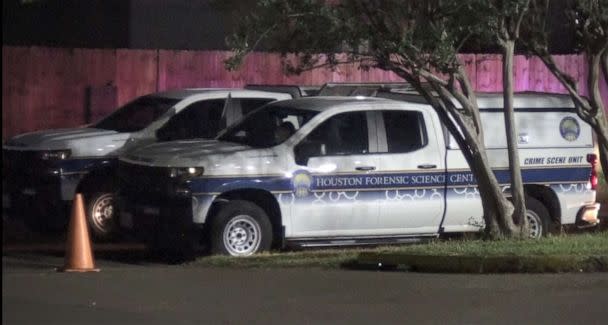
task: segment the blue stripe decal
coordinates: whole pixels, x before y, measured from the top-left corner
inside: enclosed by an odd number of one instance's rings
[[[303,191],[307,192],[324,191],[363,191],[380,190],[429,188],[444,187],[446,180],[445,172],[405,172],[401,173],[351,174],[317,175],[302,171],[296,171],[292,177],[278,176],[203,178],[191,180],[190,187],[193,193],[218,193],[245,188],[260,189],[273,192],[280,192]],[[552,183],[567,183],[586,182],[590,177],[591,167],[576,166],[563,168],[550,168],[522,169],[522,176],[525,183],[547,184]],[[447,187],[466,187],[477,185],[471,171],[452,171],[447,174]],[[506,170],[495,170],[494,172],[500,184],[510,184],[510,172]]]
[[[289,191],[292,187],[290,178],[278,176],[271,176],[269,177],[243,178],[244,177],[217,178],[204,178],[194,179],[190,181],[190,187],[192,192],[215,192],[219,191],[224,192],[237,189],[249,188],[252,189],[260,189],[270,191]]]

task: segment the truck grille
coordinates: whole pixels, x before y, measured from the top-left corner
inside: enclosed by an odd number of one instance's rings
[[[40,168],[44,168],[50,166],[49,162],[43,161],[40,157],[40,151],[23,151],[15,150],[3,149],[3,172],[18,173],[24,173],[29,174],[39,172]]]

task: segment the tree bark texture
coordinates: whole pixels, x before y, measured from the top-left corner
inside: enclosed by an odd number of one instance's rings
[[[487,158],[483,137],[481,131],[481,123],[476,101],[472,103],[472,99],[453,87],[449,92],[444,85],[439,84],[437,80],[431,79],[426,79],[440,96],[441,100],[434,96],[429,90],[422,87],[420,80],[403,71],[395,70],[395,72],[413,85],[427,100],[436,111],[440,119],[457,142],[476,180],[483,210],[483,216],[485,225],[484,232],[487,238],[494,239],[510,237],[512,233],[513,224],[512,220],[513,206],[505,197]],[[456,97],[463,107],[462,111],[474,112],[466,117],[452,104],[452,96]],[[463,87],[475,100],[474,93],[471,89],[466,90],[467,86],[466,76],[461,75]],[[505,224],[509,230],[505,232]],[[467,123],[467,119],[472,120]]]
[[[589,110],[592,114],[591,121],[587,121],[595,131],[597,139],[600,156],[600,161],[602,169],[604,173],[604,177],[608,182],[608,125],[606,121],[604,104],[600,94],[599,82],[601,78],[601,72],[605,67],[605,63],[601,60],[606,58],[605,52],[604,54],[590,55],[587,56],[588,62],[588,74],[587,85],[589,92]],[[605,78],[607,72],[604,70]],[[603,52],[608,51],[606,48]]]
[[[503,82],[504,118],[506,134],[510,175],[510,188],[514,205],[513,222],[505,222],[503,226],[503,231],[523,234],[526,229],[524,189],[520,166],[518,146],[518,129],[516,124],[513,103],[514,92],[513,87],[513,66],[515,41],[510,39],[503,42]],[[513,223],[514,222],[521,228],[517,230]]]
[[[576,107],[577,114],[580,118],[591,126],[596,135],[600,156],[600,162],[604,175],[605,180],[608,181],[608,124],[606,120],[604,109],[604,105],[599,92],[599,78],[600,60],[603,70],[606,63],[606,54],[600,55],[587,55],[588,65],[588,74],[587,85],[589,92],[589,100],[587,100],[579,94],[576,85],[570,80],[574,80],[570,76],[564,73],[555,63],[549,54],[537,52],[538,56],[549,70],[561,83],[566,89],[570,95]],[[608,78],[608,72],[604,72],[606,78]],[[608,51],[605,48],[604,52]]]

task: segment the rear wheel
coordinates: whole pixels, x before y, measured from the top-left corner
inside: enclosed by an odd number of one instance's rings
[[[526,217],[528,221],[529,227],[529,237],[535,239],[543,237],[547,235],[549,231],[549,225],[550,217],[547,209],[541,202],[534,198],[530,197],[526,197]]]
[[[211,253],[236,256],[248,256],[263,251],[269,250],[272,242],[272,226],[265,211],[254,203],[246,201],[236,200],[228,203],[221,207],[218,213],[213,219],[211,223]]]

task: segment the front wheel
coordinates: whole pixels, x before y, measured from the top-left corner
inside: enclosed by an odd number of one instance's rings
[[[549,214],[545,206],[539,201],[531,197],[526,197],[526,217],[528,221],[529,227],[529,238],[537,239],[545,236],[548,234],[549,218],[550,220]]]
[[[98,239],[105,240],[110,239],[115,236],[117,231],[116,219],[117,210],[115,196],[114,192],[102,192],[98,193],[94,193],[87,196],[87,216],[89,227],[91,230],[93,236]]]
[[[254,203],[246,201],[236,200],[225,204],[220,209],[218,213],[213,219],[211,223],[211,253],[216,254],[238,256],[248,256],[263,251],[269,250],[272,242],[272,226],[265,211]]]

